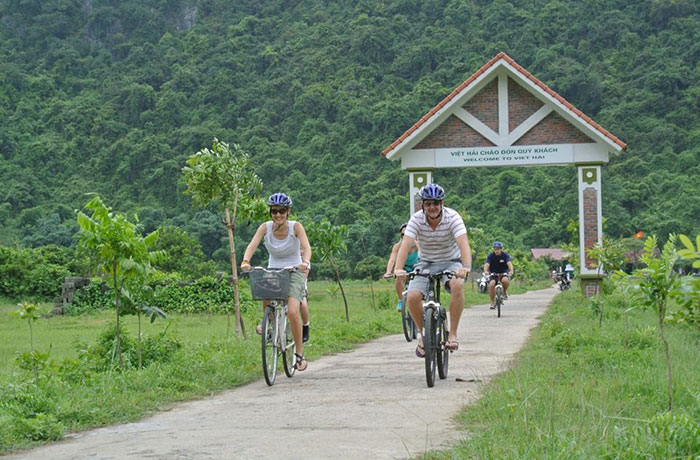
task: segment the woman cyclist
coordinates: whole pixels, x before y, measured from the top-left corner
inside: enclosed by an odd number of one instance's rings
[[[292,206],[292,199],[284,193],[275,193],[268,198],[267,203],[270,212],[271,220],[260,225],[245,251],[241,265],[242,272],[251,270],[250,260],[262,239],[269,254],[268,268],[273,269],[296,267],[298,271],[292,272],[288,300],[288,315],[295,343],[296,369],[300,371],[306,370],[308,364],[303,355],[302,320],[300,316],[300,305],[305,296],[304,288],[305,284],[305,278],[310,268],[311,248],[303,225],[299,222],[288,220],[290,210]],[[263,301],[263,311],[268,302]],[[257,333],[262,332],[259,324]]]
[[[393,276],[394,266],[396,260],[396,256],[401,245],[401,242],[404,236],[404,232],[407,226],[407,223],[403,223],[400,228],[400,240],[393,246],[389,261],[388,260],[386,271],[384,278],[389,278]],[[404,269],[408,272],[413,271],[414,266],[418,263],[419,257],[419,247],[417,242],[414,243],[406,260]],[[404,281],[397,278],[395,278],[395,287],[398,297],[397,311],[401,311],[402,307],[402,300],[403,292],[405,288]]]

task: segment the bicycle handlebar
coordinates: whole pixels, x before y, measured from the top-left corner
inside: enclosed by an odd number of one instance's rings
[[[446,270],[438,272],[431,272],[425,273],[415,270],[406,274],[409,279],[415,278],[417,276],[431,278],[437,278],[445,276],[450,279],[456,276],[456,271]]]
[[[514,276],[514,272],[511,274],[507,273],[488,273],[488,274],[484,272],[483,275],[487,277],[496,276],[500,278],[501,278],[505,276],[509,277],[511,280]]]
[[[241,275],[246,274],[250,274],[253,270],[264,271],[270,273],[277,273],[285,271],[294,272],[301,271],[294,267],[287,267],[275,269],[263,267],[261,266],[255,266],[250,268],[250,270],[245,271],[241,271]]]

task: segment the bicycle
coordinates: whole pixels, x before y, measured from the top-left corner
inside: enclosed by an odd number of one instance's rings
[[[404,336],[408,342],[410,342],[417,337],[417,328],[412,318],[408,309],[407,300],[407,290],[408,280],[407,278],[405,288],[402,294],[402,307],[401,309],[402,325]]]
[[[494,302],[497,309],[497,317],[501,318],[501,308],[505,300],[505,293],[504,288],[502,284],[502,278],[508,274],[504,273],[495,273],[491,275],[496,277],[495,294]]]
[[[291,274],[295,269],[289,268],[274,270],[261,267],[253,267],[249,273],[252,298],[256,300],[265,300],[269,301],[264,311],[261,323],[262,333],[261,343],[262,347],[262,364],[264,377],[268,386],[272,386],[275,382],[279,355],[282,355],[283,366],[285,374],[289,378],[293,377],[296,367],[295,343],[291,332],[287,314],[287,301]]]
[[[419,276],[428,278],[428,294],[423,304],[423,347],[425,351],[425,359],[426,381],[428,387],[433,387],[435,383],[435,372],[437,368],[439,379],[447,378],[449,359],[449,351],[446,346],[448,340],[449,330],[447,319],[447,311],[440,305],[440,289],[441,279],[444,275],[448,280],[456,276],[454,271],[444,271],[433,273],[425,273],[414,271],[407,274],[409,280]]]
[[[417,328],[413,320],[410,315],[407,304],[407,295],[408,277],[404,284],[404,289],[402,293],[401,303],[401,307],[400,311],[401,315],[402,327],[405,339],[410,342],[417,337]],[[394,278],[393,274],[383,276],[385,279]]]

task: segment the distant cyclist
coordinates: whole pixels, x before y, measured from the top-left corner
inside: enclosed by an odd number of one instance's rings
[[[295,343],[296,369],[303,372],[307,367],[307,362],[303,355],[303,346],[302,319],[300,313],[300,306],[305,296],[305,276],[310,268],[311,248],[303,225],[299,222],[288,220],[290,210],[292,206],[292,199],[284,193],[275,193],[268,198],[268,203],[271,220],[260,225],[244,253],[241,269],[248,272],[251,268],[250,261],[260,242],[264,239],[264,243],[269,255],[268,268],[277,269],[295,267],[298,271],[292,272],[289,290],[288,307],[288,315]],[[260,325],[256,331],[262,333]],[[263,302],[264,309],[267,302]]]
[[[464,280],[471,270],[471,251],[464,222],[461,216],[455,210],[443,206],[445,190],[437,184],[428,184],[421,189],[422,209],[413,214],[407,225],[396,259],[394,270],[395,275],[402,280],[406,277],[405,263],[416,239],[420,245],[420,260],[416,267],[423,272],[455,271],[456,277],[449,280],[442,279],[447,291],[451,293],[449,309],[450,313],[450,330],[446,348],[452,352],[458,349],[457,331],[464,305]],[[427,293],[428,279],[424,277],[416,277],[409,282],[407,300],[411,316],[419,332],[416,355],[421,358],[426,356],[421,333],[423,322],[422,300]]]
[[[513,274],[513,267],[510,255],[503,250],[503,244],[497,241],[493,243],[493,252],[488,255],[485,262],[483,270],[486,275],[490,277],[489,286],[489,294],[491,302],[491,309],[496,308],[495,301],[495,286],[500,275],[504,291],[506,297],[510,279]]]
[[[388,262],[384,278],[388,278],[392,276],[396,259],[407,224],[405,223],[400,226],[400,241],[393,245],[392,251]],[[414,241],[414,244],[406,260],[404,268],[407,272],[413,270],[414,266],[418,263],[419,257],[419,248],[418,243]],[[402,308],[402,299],[404,288],[404,280],[395,277],[395,287],[398,297],[397,309],[399,312]]]

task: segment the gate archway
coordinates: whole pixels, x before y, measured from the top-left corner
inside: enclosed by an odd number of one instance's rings
[[[616,154],[626,149],[625,144],[527,71],[502,51],[461,84],[381,153],[388,159],[401,161],[401,167],[409,172],[409,189],[411,209],[415,209],[415,197],[420,187],[431,182],[434,169],[494,166],[577,165],[579,207],[579,234],[580,278],[585,295],[590,296],[598,293],[599,279],[595,261],[587,257],[585,251],[602,240],[602,221],[601,166],[608,162],[610,153]]]

